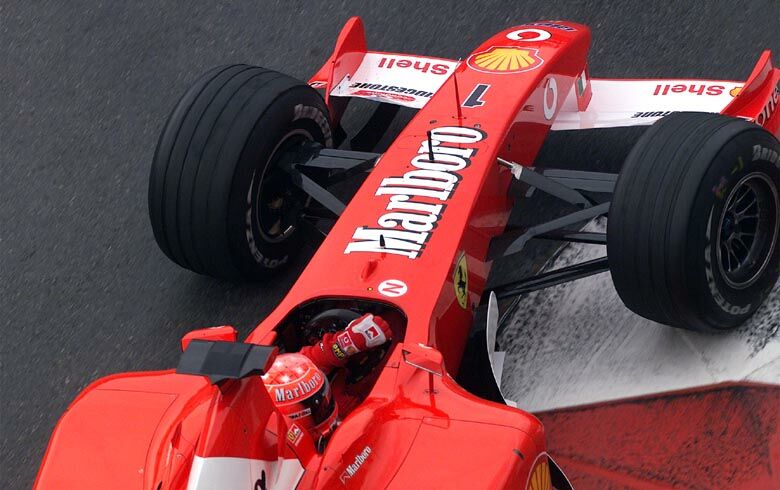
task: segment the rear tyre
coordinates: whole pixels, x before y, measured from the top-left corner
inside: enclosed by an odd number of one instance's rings
[[[780,144],[775,137],[757,125],[742,120],[714,114],[694,113],[677,113],[664,118],[652,126],[639,140],[628,156],[617,182],[608,220],[607,245],[610,269],[616,290],[627,307],[645,318],[676,327],[699,331],[726,331],[737,327],[753,314],[772,289],[780,273],[780,248],[777,241],[780,228]]]
[[[165,254],[182,267],[215,277],[234,279],[260,279],[291,261],[303,245],[298,235],[296,225],[308,197],[292,185],[287,175],[277,164],[279,160],[305,143],[313,141],[326,146],[331,146],[331,130],[328,112],[320,95],[304,83],[274,71],[245,65],[230,65],[213,69],[200,78],[183,96],[170,115],[160,136],[153,160],[149,189],[149,214],[156,241]]]

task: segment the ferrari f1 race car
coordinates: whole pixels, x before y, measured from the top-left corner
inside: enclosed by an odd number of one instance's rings
[[[241,342],[231,325],[197,330],[183,336],[181,362],[175,370],[111,375],[92,383],[76,398],[56,426],[38,473],[36,489],[120,489],[496,488],[563,489],[572,487],[548,451],[540,420],[505,401],[493,372],[499,300],[609,270],[624,305],[641,316],[677,328],[716,333],[734,329],[754,314],[780,275],[780,142],[780,73],[765,51],[746,81],[658,79],[591,79],[587,59],[591,35],[587,26],[563,21],[532,22],[498,32],[460,61],[367,50],[362,22],[352,17],[341,31],[331,56],[307,83],[267,69],[244,65],[220,66],[200,77],[175,106],[158,140],[150,177],[149,208],[155,239],[169,259],[197,273],[232,279],[266,280],[294,260],[306,243],[319,247],[286,298]],[[382,316],[392,329],[392,342],[355,358],[328,379],[334,392],[356,398],[328,439],[314,439],[278,410],[261,379],[279,354],[296,352],[327,330],[365,313]],[[534,162],[550,131],[648,125],[617,174],[544,168]],[[606,245],[606,257],[526,277],[516,277],[485,288],[493,262],[519,253],[532,238]],[[531,190],[559,198],[572,212],[522,229],[507,226],[511,211],[523,212],[523,197]],[[347,135],[341,118],[355,97],[379,103],[363,129]],[[371,153],[401,105],[419,110],[382,155]],[[608,215],[607,233],[585,232],[581,224]]]

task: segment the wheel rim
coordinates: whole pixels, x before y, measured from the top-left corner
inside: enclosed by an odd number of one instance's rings
[[[767,175],[756,171],[743,177],[730,192],[720,217],[718,231],[717,257],[721,275],[727,284],[734,289],[744,289],[755,283],[768,266],[776,245],[780,220],[778,216],[780,205],[777,187]]]
[[[260,235],[266,242],[279,242],[290,236],[295,230],[297,221],[305,203],[300,201],[301,198],[306,199],[293,184],[288,173],[278,165],[279,160],[292,149],[298,147],[301,143],[314,140],[310,133],[303,129],[296,129],[286,134],[274,149],[256,187],[253,210],[255,222]]]

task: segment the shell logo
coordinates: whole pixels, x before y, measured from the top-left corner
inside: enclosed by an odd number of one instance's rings
[[[742,86],[738,86],[733,88],[729,91],[729,93],[732,97],[736,97],[740,94],[743,87]]]
[[[518,73],[532,70],[537,68],[542,65],[543,61],[539,56],[537,49],[529,48],[510,47],[494,46],[487,50],[479,53],[474,54],[468,58],[467,62],[470,67],[476,70],[489,73],[497,73],[501,74]]]
[[[526,486],[527,490],[552,490],[551,476],[548,462],[546,458],[539,458],[537,463],[534,467],[530,477]]]

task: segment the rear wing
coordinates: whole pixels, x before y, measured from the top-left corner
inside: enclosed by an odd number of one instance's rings
[[[771,53],[768,49],[762,53],[747,81],[679,79],[588,79],[587,68],[574,84],[555,120],[551,130],[575,130],[648,125],[673,112],[690,111],[719,113],[754,121],[776,135],[780,134],[780,116],[777,107],[780,103],[780,70],[772,66]],[[367,50],[363,23],[357,16],[347,21],[338,38],[332,55],[308,83],[313,87],[324,90],[325,99],[335,123],[339,121],[349,99],[354,97],[419,109],[423,107],[453,73],[459,62],[450,59]],[[587,93],[593,92],[588,102]]]

